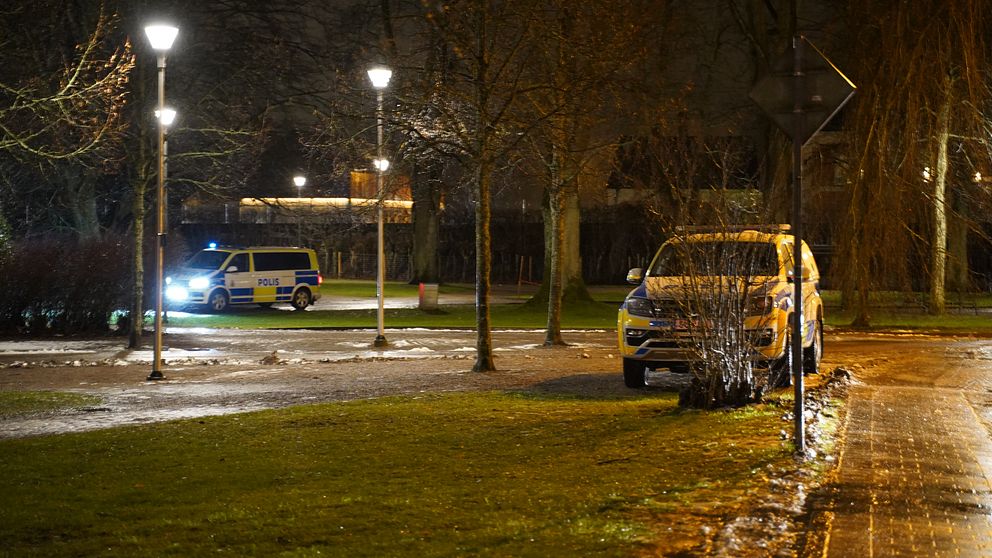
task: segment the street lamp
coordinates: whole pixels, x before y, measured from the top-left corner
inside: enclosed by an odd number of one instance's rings
[[[158,81],[158,124],[157,145],[158,149],[157,182],[157,223],[156,246],[156,272],[155,331],[152,370],[147,380],[162,380],[164,376],[161,370],[163,295],[164,269],[164,239],[166,232],[165,203],[164,197],[165,171],[165,120],[169,118],[164,101],[164,93],[166,53],[171,47],[178,33],[178,28],[164,24],[154,24],[145,27],[146,36],[157,55]],[[175,111],[171,111],[171,117],[175,118]]]
[[[305,176],[299,175],[293,176],[293,182],[298,189],[298,198],[301,197],[301,193],[303,186],[305,186],[307,180]]]
[[[384,295],[383,291],[384,283],[384,233],[383,200],[384,196],[383,175],[388,168],[388,161],[384,158],[383,147],[383,90],[388,86],[392,73],[391,69],[381,66],[377,66],[368,70],[368,76],[377,93],[377,111],[376,115],[377,127],[377,158],[375,164],[377,171],[377,196],[378,200],[377,217],[377,276],[376,280],[377,298],[377,334],[373,343],[373,347],[384,347],[388,345],[384,332]]]

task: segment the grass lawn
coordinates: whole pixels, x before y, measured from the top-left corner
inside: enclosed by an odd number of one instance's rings
[[[702,543],[701,524],[718,527],[722,517],[732,516],[749,494],[766,489],[770,467],[792,467],[791,446],[779,439],[781,409],[762,407],[717,412],[680,412],[674,394],[649,394],[637,399],[578,399],[516,393],[489,392],[434,395],[327,404],[68,435],[0,441],[0,537],[5,555],[32,556],[117,554],[124,556],[201,555],[209,553],[266,556],[413,556],[436,555],[555,556],[666,554],[689,551]]]

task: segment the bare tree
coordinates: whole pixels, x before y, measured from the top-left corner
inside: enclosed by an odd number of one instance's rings
[[[913,288],[912,284],[900,284],[892,278],[915,276],[910,272],[910,257],[915,253],[926,254],[930,312],[938,314],[944,312],[949,192],[954,150],[981,136],[981,108],[988,97],[984,79],[988,61],[986,38],[990,21],[984,2],[977,0],[952,0],[945,2],[923,2],[850,6],[847,14],[859,53],[855,79],[864,84],[849,117],[850,138],[847,221],[841,229],[845,295],[856,312],[855,323],[868,324],[871,291],[880,288]]]
[[[628,84],[643,78],[646,67],[661,57],[656,57],[666,6],[653,3],[650,10],[640,3],[586,2],[578,4],[553,0],[534,6],[542,25],[534,27],[528,61],[531,82],[537,85],[526,93],[527,106],[521,115],[540,125],[529,138],[529,157],[545,187],[545,273],[540,289],[531,302],[548,305],[545,345],[565,344],[559,331],[563,300],[591,300],[583,281],[579,241],[580,206],[579,197],[581,183],[589,178],[591,166],[606,152],[614,149],[622,130],[623,115],[620,107],[632,98]]]
[[[101,3],[92,19],[58,0],[2,8],[0,12],[0,46],[5,54],[4,70],[0,70],[0,151],[25,161],[75,160],[101,149],[113,148],[121,133],[121,113],[126,97],[129,75],[134,63],[129,43],[118,41],[117,20]],[[69,43],[61,42],[68,37]]]
[[[758,276],[778,275],[778,264],[774,244],[755,242],[741,242],[728,233],[728,228],[717,226],[714,238],[705,242],[686,242],[677,232],[673,249],[666,255],[672,260],[660,265],[668,266],[667,273],[679,273],[674,289],[679,293],[676,297],[684,324],[676,324],[674,328],[686,331],[680,342],[692,355],[697,365],[690,367],[693,378],[690,387],[680,394],[680,404],[691,407],[714,408],[729,405],[736,406],[759,401],[764,393],[788,376],[789,370],[780,363],[773,364],[770,373],[756,367],[752,357],[755,347],[760,346],[762,332],[774,326],[770,323],[745,328],[746,319],[756,312],[752,308],[755,300],[762,301],[769,295],[755,280]],[[667,293],[656,293],[656,297],[664,297]]]
[[[456,56],[457,63],[452,66],[446,91],[447,105],[458,112],[448,112],[443,135],[445,143],[453,148],[473,177],[475,212],[477,356],[474,371],[495,371],[491,332],[490,307],[491,279],[491,242],[490,231],[492,183],[500,163],[530,132],[536,123],[523,123],[515,119],[522,95],[535,86],[527,80],[526,65],[529,32],[536,25],[539,14],[533,12],[528,2],[510,2],[492,3],[481,0],[467,0],[447,5],[442,9],[427,6],[427,17],[446,49]]]

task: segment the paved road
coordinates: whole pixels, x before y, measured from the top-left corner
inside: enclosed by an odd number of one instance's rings
[[[992,407],[992,343],[987,340],[954,340],[925,338],[896,338],[860,343],[865,370],[850,393],[844,444],[835,480],[811,498],[814,516],[826,535],[812,554],[828,557],[927,556],[992,556],[992,440],[989,430]]]

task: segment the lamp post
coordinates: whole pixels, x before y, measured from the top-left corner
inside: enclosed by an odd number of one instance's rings
[[[376,280],[377,298],[377,334],[373,343],[373,347],[386,347],[388,343],[384,334],[384,295],[383,291],[385,268],[384,244],[383,203],[384,194],[383,187],[383,175],[388,167],[388,162],[383,155],[383,90],[387,87],[392,74],[391,70],[381,66],[376,66],[368,70],[368,76],[377,93],[377,110],[376,114],[377,128],[377,157],[375,164],[377,171],[377,195],[378,199],[377,218],[377,276]]]
[[[156,250],[156,290],[153,357],[152,370],[147,379],[152,380],[165,379],[161,370],[162,340],[162,323],[164,268],[164,244],[166,229],[164,190],[165,176],[165,130],[167,114],[164,102],[164,92],[166,53],[171,47],[178,33],[178,28],[164,24],[154,24],[145,27],[145,31],[152,48],[156,51],[158,75],[158,124],[157,145],[158,149],[157,174],[157,217]],[[176,113],[172,111],[173,118]]]
[[[177,113],[173,108],[166,107],[161,110],[154,110],[155,118],[166,131],[172,125],[175,120]],[[164,178],[168,176],[168,134],[164,132],[161,152],[162,156],[161,174]],[[163,179],[163,198],[162,211],[163,215],[168,215],[168,197],[166,189],[167,185]],[[162,321],[168,324],[168,309],[163,303],[162,312]],[[167,234],[167,221],[163,232]],[[153,378],[157,380],[163,378]]]
[[[301,245],[301,239],[302,235],[301,232],[302,226],[301,205],[300,201],[303,186],[306,184],[306,177],[302,175],[295,175],[293,178],[293,182],[297,189],[297,196],[298,200],[297,209],[298,233],[297,245]]]

